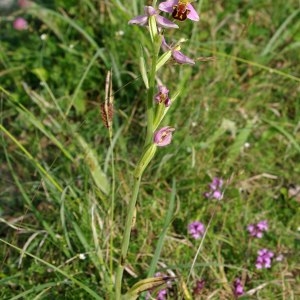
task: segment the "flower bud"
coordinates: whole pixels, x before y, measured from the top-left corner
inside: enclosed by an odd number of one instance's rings
[[[154,144],[155,144],[160,147],[166,146],[170,144],[172,139],[172,132],[176,129],[169,126],[167,126],[160,129],[154,133]]]
[[[162,103],[166,106],[164,107],[169,107],[171,105],[171,101],[169,97],[169,91],[166,87],[161,85],[161,86],[158,87],[158,91],[159,90],[155,97],[156,102],[158,103]]]

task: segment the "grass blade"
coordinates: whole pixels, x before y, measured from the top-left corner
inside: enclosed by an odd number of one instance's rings
[[[98,159],[94,151],[82,137],[78,134],[75,135],[79,144],[84,152],[84,158],[86,163],[89,168],[91,174],[95,184],[104,194],[108,195],[109,193],[110,187],[109,182],[107,178],[105,173],[102,170],[99,164]]]
[[[93,299],[103,300],[104,299],[97,294],[91,289],[87,286],[72,276],[68,274],[64,271],[59,268],[40,258],[30,253],[25,251],[24,253],[28,256],[33,258],[38,261],[57,272],[64,276],[66,278],[67,278],[75,284],[87,292],[92,298]],[[1,242],[20,252],[22,252],[22,249],[2,239],[0,239],[0,243]]]
[[[294,137],[281,126],[277,124],[276,123],[266,119],[263,119],[263,121],[271,126],[287,138],[290,142],[296,149],[300,154],[300,146],[299,144]]]
[[[263,56],[267,55],[267,54],[273,50],[274,50],[276,41],[281,37],[284,31],[292,21],[298,14],[300,12],[299,8],[298,10],[296,10],[285,20],[272,37],[261,54]]]

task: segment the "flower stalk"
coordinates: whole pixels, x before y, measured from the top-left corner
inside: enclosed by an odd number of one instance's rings
[[[156,73],[166,62],[172,58],[179,64],[194,64],[194,61],[180,52],[180,44],[174,48],[166,44],[163,35],[162,28],[178,28],[178,25],[159,14],[162,9],[155,9],[157,1],[153,0],[152,6],[145,6],[143,15],[136,16],[128,22],[131,24],[148,27],[152,44],[150,52],[150,63],[147,69],[143,48],[141,48],[140,63],[141,74],[147,90],[146,108],[147,122],[147,128],[145,140],[141,156],[134,171],[134,184],[132,196],[128,205],[125,226],[121,246],[121,251],[115,279],[115,300],[126,299],[136,299],[140,293],[148,289],[144,289],[137,288],[132,290],[127,294],[122,296],[121,293],[123,275],[127,259],[127,255],[130,242],[130,235],[135,219],[135,210],[142,176],[145,170],[153,158],[158,148],[166,146],[170,144],[172,139],[172,134],[175,129],[169,126],[165,126],[157,130],[159,125],[171,104],[171,100],[168,95],[169,91],[165,86],[159,86],[159,93],[155,96],[157,88],[156,83]],[[196,20],[195,13],[188,2],[182,7],[183,3],[173,0],[160,3],[166,12],[170,12],[170,2],[178,2],[178,8],[179,12],[184,11],[188,18]],[[160,47],[165,47],[164,52],[159,58]],[[161,105],[156,110],[154,105]],[[136,292],[134,298],[129,296]],[[174,99],[179,95],[176,93]]]
[[[152,58],[149,79],[149,86],[147,96],[147,132],[143,151],[134,173],[134,185],[132,197],[129,203],[122,242],[121,247],[121,252],[119,264],[117,270],[115,285],[115,292],[116,290],[115,299],[117,300],[121,300],[121,291],[123,274],[127,258],[127,254],[130,240],[130,235],[134,217],[134,213],[139,191],[142,174],[149,163],[155,155],[156,147],[153,143],[154,121],[154,100],[153,102],[155,87],[155,83],[156,67],[160,48],[161,40],[158,34],[156,23],[155,16],[149,16],[149,23],[153,45],[152,50]]]

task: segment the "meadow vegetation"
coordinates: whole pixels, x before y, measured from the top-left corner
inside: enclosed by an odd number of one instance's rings
[[[197,62],[194,66],[176,64],[170,60],[159,74],[159,79],[168,86],[171,95],[181,91],[170,107],[162,125],[175,127],[171,144],[158,149],[142,178],[124,273],[122,288],[123,294],[139,281],[158,273],[172,279],[151,293],[157,300],[159,290],[166,289],[168,299],[300,299],[300,23],[300,1],[197,1],[192,4],[200,15],[200,22],[177,22],[181,30],[170,30],[168,42],[175,42],[182,38],[187,39],[182,45],[183,52]],[[0,198],[0,299],[113,299],[114,285],[128,205],[132,196],[135,167],[141,154],[146,132],[146,90],[140,74],[139,61],[142,45],[146,61],[150,58],[151,42],[146,28],[128,24],[129,19],[142,14],[147,1],[111,0],[52,1],[48,0],[0,9]],[[105,102],[108,71],[112,74],[112,93],[114,100],[112,136],[101,120],[101,104]],[[23,30],[14,27],[14,19],[23,17],[28,23]],[[218,197],[214,197],[213,179],[222,179]]]

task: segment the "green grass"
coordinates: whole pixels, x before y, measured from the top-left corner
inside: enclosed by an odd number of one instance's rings
[[[184,38],[189,40],[181,46],[184,53],[198,60],[194,67],[168,64],[159,71],[160,80],[167,85],[172,96],[180,89],[181,93],[171,106],[163,124],[177,128],[169,147],[160,148],[143,176],[136,211],[136,222],[131,234],[127,267],[125,271],[123,293],[148,275],[158,271],[177,276],[169,299],[189,299],[186,290],[191,294],[197,279],[206,279],[205,287],[198,299],[232,299],[232,284],[235,278],[241,277],[247,293],[242,299],[297,299],[300,295],[300,270],[299,195],[291,196],[291,186],[300,187],[300,98],[299,93],[300,71],[300,9],[298,1],[289,0],[284,3],[267,0],[261,2],[226,1],[199,1],[193,4],[201,13],[201,22],[185,21],[168,38],[169,42]],[[0,243],[0,299],[112,299],[113,279],[118,262],[127,207],[132,192],[133,172],[143,146],[146,121],[145,110],[146,94],[139,71],[140,45],[145,48],[145,60],[150,50],[150,40],[145,28],[127,25],[128,19],[143,12],[143,2],[121,0],[105,1],[84,0],[47,2],[24,11],[14,10],[0,14],[0,145]],[[100,105],[105,100],[105,80],[108,70],[112,70],[115,109],[112,144],[101,120]],[[259,270],[255,269],[256,251],[265,247],[285,257],[281,262],[274,262],[271,269]],[[225,181],[224,198],[218,203],[204,198],[203,194],[214,176],[222,177]],[[270,228],[262,239],[250,239],[246,229],[248,224],[267,218]],[[194,240],[188,235],[187,225],[196,219],[209,226],[204,240]],[[25,16],[29,23],[28,31],[14,31],[11,22],[16,15]]]

